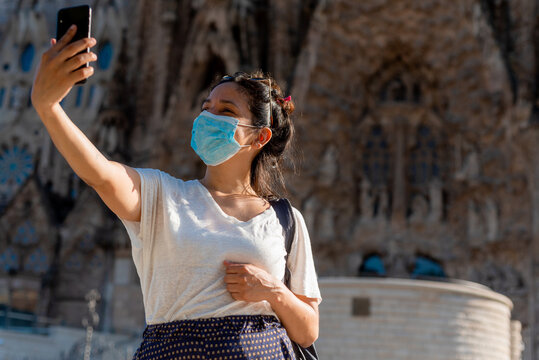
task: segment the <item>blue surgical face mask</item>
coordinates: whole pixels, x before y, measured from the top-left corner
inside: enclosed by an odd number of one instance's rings
[[[243,147],[248,147],[251,145],[241,145],[235,140],[234,136],[237,126],[243,126],[257,128],[256,126],[242,124],[235,118],[227,116],[215,115],[210,112],[205,110],[194,120],[192,132],[191,146],[206,165],[213,166],[219,165],[232,157]]]

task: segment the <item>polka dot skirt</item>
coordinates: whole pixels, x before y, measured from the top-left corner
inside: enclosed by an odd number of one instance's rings
[[[214,318],[176,321],[162,324],[148,325],[143,333],[143,341],[132,360],[148,360],[159,359],[170,360],[191,359],[214,360],[248,360],[252,359],[267,360],[281,359],[296,360],[291,342],[283,326],[275,316],[267,315],[239,315]]]

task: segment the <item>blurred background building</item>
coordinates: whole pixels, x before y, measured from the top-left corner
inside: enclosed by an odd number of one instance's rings
[[[101,292],[93,358],[130,358],[144,327],[142,298],[127,235],[121,223],[70,169],[54,147],[30,103],[30,87],[40,57],[55,34],[56,13],[61,7],[89,3],[93,8],[92,35],[98,39],[96,73],[84,86],[76,86],[62,103],[70,117],[109,158],[137,167],[156,167],[186,180],[203,176],[204,166],[189,146],[191,125],[214,79],[225,74],[261,69],[272,74],[296,103],[297,173],[289,166],[286,177],[291,201],[306,217],[323,294],[320,350],[327,359],[539,359],[539,80],[539,6],[535,0],[287,0],[0,0],[0,328],[0,358],[81,359],[85,336],[82,321],[89,316],[86,295],[92,288]],[[395,352],[383,352],[385,346],[398,344]]]

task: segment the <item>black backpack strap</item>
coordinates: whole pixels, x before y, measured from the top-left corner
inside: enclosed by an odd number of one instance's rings
[[[270,203],[274,209],[277,215],[277,217],[284,230],[285,234],[285,247],[286,251],[285,264],[287,264],[288,256],[291,250],[291,249],[295,234],[295,229],[296,225],[291,204],[288,199],[282,198],[283,199],[271,200]],[[290,272],[287,266],[285,268],[284,284],[288,287],[290,287]]]
[[[296,224],[291,204],[288,199],[270,200],[270,203],[273,207],[277,215],[279,221],[285,232],[285,247],[286,251],[285,264],[287,264],[288,257],[295,235]],[[313,344],[307,348],[303,348],[291,340],[297,360],[318,360],[319,358],[314,344]],[[284,284],[290,289],[290,272],[287,265],[285,268]]]

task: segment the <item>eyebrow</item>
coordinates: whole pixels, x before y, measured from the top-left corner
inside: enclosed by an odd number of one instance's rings
[[[234,102],[233,101],[224,99],[219,101],[221,103],[231,104],[237,108],[239,109],[238,105]],[[202,102],[201,107],[203,107],[205,103],[210,102],[210,100],[211,99],[207,98]]]

